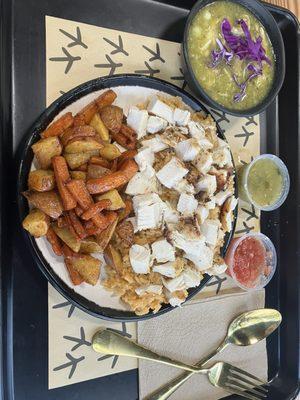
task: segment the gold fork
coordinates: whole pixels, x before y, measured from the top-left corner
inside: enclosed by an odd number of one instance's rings
[[[102,329],[95,334],[92,341],[93,348],[96,352],[113,355],[126,356],[149,360],[165,364],[196,373],[206,374],[211,384],[217,387],[221,387],[226,391],[231,393],[240,395],[251,400],[260,400],[266,397],[267,389],[260,386],[269,384],[241,369],[235,367],[230,364],[223,362],[217,362],[212,367],[205,369],[198,366],[192,366],[158,354],[112,331],[106,329]]]

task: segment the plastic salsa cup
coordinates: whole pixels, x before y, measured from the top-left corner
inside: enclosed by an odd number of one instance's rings
[[[261,233],[250,233],[237,238],[233,239],[227,251],[225,259],[228,266],[227,274],[230,275],[239,287],[247,291],[257,290],[266,286],[274,275],[277,263],[277,257],[274,245],[268,237]]]
[[[239,170],[238,175],[239,197],[243,200],[253,205],[257,208],[264,211],[271,211],[276,209],[280,207],[286,199],[289,192],[290,185],[290,181],[289,174],[287,168],[281,159],[274,155],[270,154],[264,154],[257,157],[250,163],[244,166]],[[273,162],[277,167],[281,174],[282,178],[282,187],[281,192],[279,196],[273,204],[267,205],[261,205],[256,203],[253,199],[248,189],[248,183],[249,173],[254,164],[258,161],[263,159],[267,159]]]

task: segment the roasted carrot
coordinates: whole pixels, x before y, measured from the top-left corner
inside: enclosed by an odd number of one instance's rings
[[[119,144],[124,147],[131,150],[136,148],[136,141],[133,141],[124,135],[120,132],[116,133],[111,133],[112,138]]]
[[[104,158],[96,156],[92,156],[89,161],[90,164],[94,164],[99,165],[105,168],[110,168],[110,165],[109,161],[104,159]]]
[[[107,199],[103,199],[94,204],[89,207],[89,209],[84,212],[81,216],[82,219],[87,220],[91,219],[93,217],[98,214],[98,213],[111,205],[111,201]]]
[[[105,228],[99,227],[94,224],[93,224],[89,227],[85,227],[85,229],[88,235],[91,236],[100,234],[100,233],[106,229],[106,228]],[[109,225],[105,226],[107,227]]]
[[[134,141],[133,142],[137,140],[137,133],[130,127],[128,125],[122,124],[120,129],[120,133],[130,140],[130,141]]]
[[[88,220],[83,222],[84,226],[84,227],[86,230],[91,228],[94,227],[95,227],[95,225],[92,220]]]
[[[107,220],[107,219],[103,213],[99,213],[95,215],[91,218],[91,219],[95,225],[99,228],[104,229],[109,225],[109,220]]]
[[[126,160],[131,159],[135,157],[136,154],[137,156],[137,150],[128,150],[124,152],[117,158],[119,159],[117,159],[119,163],[120,163]]]
[[[87,235],[82,224],[77,216],[74,211],[75,210],[71,210],[67,213],[69,214],[70,221],[76,233],[79,237],[81,239],[85,238]]]
[[[136,162],[132,159],[128,159],[130,160],[125,160],[122,164],[120,168],[120,171],[124,174],[128,181],[136,174],[138,170],[138,166]]]
[[[61,141],[64,146],[69,143],[70,140],[77,138],[77,139],[85,137],[91,137],[95,136],[96,133],[94,128],[88,125],[85,125],[81,126],[75,126],[66,130],[61,137]]]
[[[77,240],[81,239],[80,238],[75,229],[73,226],[71,219],[69,215],[70,214],[65,214],[65,219],[67,223],[67,227],[68,229]]]
[[[41,137],[45,138],[53,136],[58,136],[62,134],[67,129],[73,125],[73,117],[71,112],[68,112],[60,117],[60,118],[52,123],[46,130],[42,132]]]
[[[63,242],[62,249],[62,250],[64,257],[73,257],[77,255],[78,254],[74,252],[69,246],[64,243]]]
[[[100,95],[95,101],[99,110],[104,107],[112,104],[116,98],[117,96],[117,95],[113,90],[109,89]]]
[[[76,126],[76,127],[85,125],[85,123],[84,116],[81,114],[77,114],[74,118],[74,126]]]
[[[119,171],[108,174],[96,179],[89,179],[87,182],[87,188],[89,192],[89,193],[94,194],[103,193],[108,191],[119,187],[128,182],[128,180],[125,175],[122,171]]]
[[[116,172],[118,168],[118,159],[115,159],[111,162],[110,169],[112,172]]]
[[[65,258],[65,264],[69,274],[71,280],[74,285],[80,285],[84,280],[81,276],[74,268],[72,264],[72,262],[69,258]]]
[[[113,223],[118,217],[118,214],[116,212],[112,211],[105,211],[105,214],[104,214],[109,223],[109,225]]]
[[[93,200],[88,191],[84,181],[82,180],[71,180],[71,181],[67,183],[67,188],[69,189],[73,196],[77,201],[80,206],[83,210],[87,210],[93,202]]]
[[[95,114],[98,110],[98,107],[95,101],[93,101],[87,105],[80,111],[76,114],[75,118],[79,118],[84,120],[85,124],[89,124],[91,120]]]
[[[65,185],[70,178],[67,164],[63,156],[56,156],[52,158],[52,164],[57,185],[60,195],[62,199],[63,206],[65,210],[69,210],[76,207],[76,201],[71,194]]]
[[[63,254],[61,242],[60,240],[54,231],[51,227],[49,227],[47,232],[46,237],[49,242],[51,245],[54,253],[58,256],[62,256]]]
[[[81,180],[71,180],[67,185],[67,186],[75,198],[78,202],[80,206],[83,210],[87,210],[94,202],[87,189],[85,184],[86,183]],[[101,218],[100,214],[93,216],[92,220],[95,224],[96,226],[101,227],[103,226],[103,218]]]
[[[94,194],[103,193],[110,190],[117,188],[123,185],[129,181],[135,174],[138,170],[138,166],[134,160],[130,159],[123,162],[121,168],[122,170],[108,174],[96,179],[91,179],[87,181],[87,188],[90,194]]]

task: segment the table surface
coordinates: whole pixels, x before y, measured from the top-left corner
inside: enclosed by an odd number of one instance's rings
[[[293,12],[298,18],[299,20],[300,18],[300,0],[263,0],[265,1],[271,4],[272,4],[286,8]]]

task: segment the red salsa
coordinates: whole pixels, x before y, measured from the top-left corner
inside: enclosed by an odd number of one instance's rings
[[[258,279],[262,274],[266,274],[268,269],[267,264],[267,252],[263,244],[260,240],[253,237],[248,237],[243,240],[238,246],[234,254],[233,271],[235,275],[237,280],[243,285],[250,288],[256,286]]]

